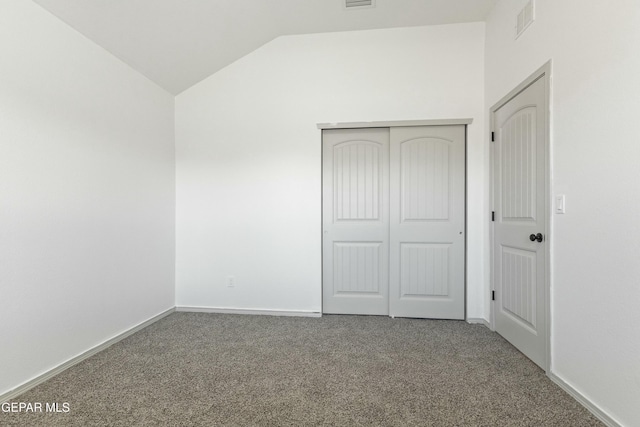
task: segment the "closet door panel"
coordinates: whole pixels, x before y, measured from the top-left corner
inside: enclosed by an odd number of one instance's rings
[[[388,315],[389,209],[389,128],[377,129],[343,129],[323,131],[323,313]]]
[[[390,315],[402,317],[464,319],[464,298],[465,152],[465,126],[426,126],[422,127],[399,127],[390,129]]]

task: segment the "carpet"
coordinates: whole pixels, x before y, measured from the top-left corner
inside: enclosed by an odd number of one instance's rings
[[[170,315],[19,396],[13,402],[42,403],[43,412],[0,413],[0,426],[417,426],[599,426],[603,425],[576,401],[548,379],[543,371],[497,334],[482,326],[453,321],[390,318],[386,317],[326,315],[321,318],[305,318],[176,312]],[[57,412],[46,411],[44,405],[58,403]]]

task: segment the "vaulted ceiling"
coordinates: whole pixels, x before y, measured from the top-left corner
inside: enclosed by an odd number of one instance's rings
[[[345,10],[344,0],[75,0],[33,0],[62,20],[173,94],[177,94],[275,38],[284,35],[457,23],[483,21],[497,0],[376,0],[375,7]]]

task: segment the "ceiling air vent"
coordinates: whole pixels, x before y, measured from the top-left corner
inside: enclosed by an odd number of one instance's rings
[[[529,0],[523,9],[519,13],[517,17],[516,28],[516,39],[532,24],[535,18],[534,13],[534,0]]]
[[[375,5],[375,0],[344,0],[345,2],[345,9],[354,9],[367,8],[374,7]]]

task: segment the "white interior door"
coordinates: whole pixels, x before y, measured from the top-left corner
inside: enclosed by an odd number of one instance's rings
[[[323,313],[388,315],[389,208],[389,128],[374,129],[340,129],[323,131]]]
[[[465,126],[426,126],[422,127],[391,127],[390,148],[390,202],[390,315],[402,317],[465,319],[465,285],[464,281],[465,255]]]
[[[545,268],[547,245],[544,234],[546,229],[546,125],[546,89],[547,79],[545,74],[505,104],[494,111],[495,144],[493,148],[493,191],[495,216],[493,240],[493,277],[495,294],[494,309],[495,330],[537,364],[545,369],[547,335],[545,294],[546,290]]]

